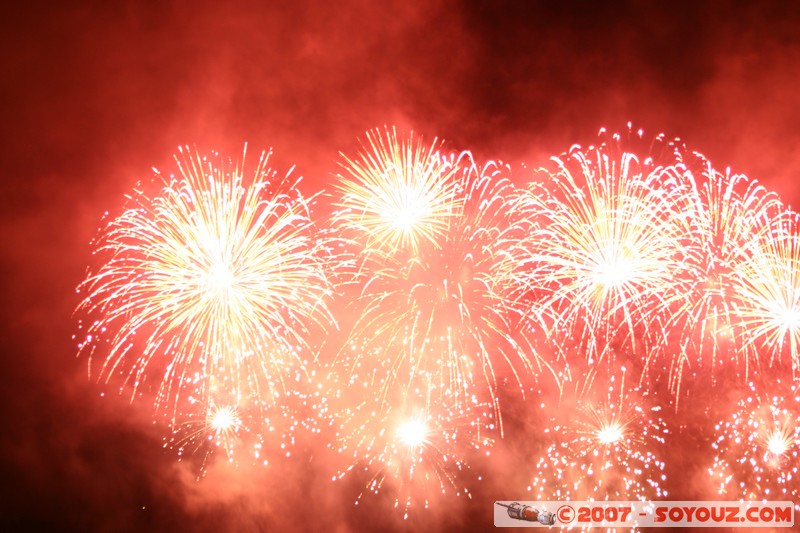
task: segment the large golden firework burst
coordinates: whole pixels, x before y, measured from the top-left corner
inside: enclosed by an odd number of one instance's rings
[[[296,190],[296,182],[280,177],[268,168],[269,153],[262,153],[253,172],[246,173],[243,158],[238,164],[217,154],[206,157],[186,147],[176,157],[178,176],[161,177],[156,194],[147,194],[142,186],[129,197],[130,203],[123,213],[109,222],[95,243],[97,263],[79,289],[84,296],[78,310],[88,320],[80,350],[100,357],[99,376],[107,381],[122,377],[123,387],[130,386],[132,396],[155,388],[155,406],[172,405],[175,416],[180,416],[179,398],[184,390],[207,395],[219,394],[242,401],[269,404],[282,393],[284,381],[303,371],[309,328],[331,323],[325,301],[329,291],[321,251],[324,242],[314,236],[308,201]],[[213,403],[213,398],[203,398],[204,402]]]

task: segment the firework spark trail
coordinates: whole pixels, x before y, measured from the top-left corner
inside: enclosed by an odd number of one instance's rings
[[[680,348],[680,356],[674,359],[670,368],[670,384],[679,396],[684,367],[710,358],[712,380],[719,365],[724,364],[744,367],[745,379],[756,362],[755,353],[744,350],[746,342],[736,320],[737,267],[748,260],[749,243],[755,238],[762,238],[783,207],[776,196],[743,175],[717,172],[703,155],[695,153],[685,158],[690,167],[699,162],[699,172],[688,171],[682,174],[686,193],[673,201],[687,214],[691,230],[682,241],[682,247],[686,252],[684,263],[688,268],[683,284],[678,287],[683,298],[672,298],[678,305],[671,309],[667,328],[678,335],[672,336]]]
[[[267,167],[269,154],[263,152],[252,175],[245,175],[244,156],[238,165],[217,155],[206,157],[183,148],[176,160],[180,176],[167,179],[154,196],[137,189],[130,198],[131,205],[118,217],[111,220],[96,242],[97,266],[78,289],[85,295],[78,310],[89,322],[79,351],[90,354],[90,373],[93,367],[92,355],[103,357],[98,376],[108,381],[122,377],[121,391],[130,386],[132,399],[157,385],[154,400],[157,411],[170,406],[173,427],[180,424],[183,395],[192,395],[203,404],[214,405],[223,397],[261,409],[277,403],[290,382],[294,388],[297,375],[303,375],[310,328],[327,326],[332,320],[325,303],[330,291],[321,258],[322,243],[314,238],[308,200],[293,188],[298,184],[278,177]]]
[[[647,394],[635,389],[626,389],[624,381],[625,369],[622,367],[621,379],[609,378],[605,389],[596,381],[575,384],[575,396],[565,396],[545,432],[548,436],[546,449],[535,464],[535,473],[528,490],[534,493],[534,499],[587,500],[615,500],[634,499],[645,500],[669,496],[662,486],[666,480],[665,463],[660,460],[669,432],[660,414],[660,409]]]
[[[736,310],[734,318],[733,328],[742,338],[743,350],[752,350],[750,357],[758,358],[763,364],[770,367],[781,362],[783,357],[788,357],[793,376],[797,377],[800,366],[800,229],[796,215],[786,211],[770,225],[767,230],[756,234],[751,241],[744,258],[734,266],[734,281],[735,291],[733,298]]]
[[[561,353],[576,351],[585,353],[590,361],[600,362],[607,357],[612,365],[615,351],[630,350],[643,359],[644,373],[665,336],[665,311],[670,303],[665,297],[680,277],[682,270],[680,250],[676,245],[687,232],[685,218],[677,214],[669,197],[680,185],[681,169],[671,160],[669,165],[658,165],[651,156],[641,160],[633,153],[621,150],[619,136],[613,136],[613,142],[584,150],[575,145],[566,155],[555,158],[556,172],[545,171],[546,184],[533,183],[515,204],[536,222],[525,243],[527,250],[528,286],[540,295],[538,306],[544,310],[533,315],[539,317],[553,317],[548,334],[561,338]]]
[[[746,396],[736,403],[732,414],[725,417],[714,426],[714,438],[711,446],[714,451],[713,463],[707,471],[717,493],[729,497],[747,500],[785,500],[797,502],[800,490],[800,384],[778,379],[763,387],[770,392],[760,392],[752,381]],[[795,503],[795,508],[800,511],[800,504]]]
[[[371,249],[361,249],[359,276],[361,291],[354,304],[358,316],[347,349],[367,358],[390,360],[389,379],[383,382],[382,399],[391,396],[393,386],[412,390],[421,382],[434,384],[443,401],[452,406],[468,405],[475,383],[484,383],[476,392],[494,403],[498,416],[496,364],[501,360],[519,384],[535,370],[541,370],[541,362],[523,340],[512,335],[512,322],[518,311],[503,294],[509,279],[514,277],[517,263],[509,254],[511,235],[519,229],[509,225],[507,198],[512,185],[500,175],[500,170],[493,162],[479,169],[469,153],[442,155],[419,150],[408,157],[413,161],[421,159],[438,161],[441,183],[453,182],[447,189],[445,214],[440,217],[442,231],[435,233],[422,232],[426,239],[418,239],[413,249],[371,254]],[[420,171],[413,168],[398,172],[373,176],[366,186],[363,180],[340,186],[351,197],[340,202],[343,206],[356,197],[366,205],[381,205],[385,196],[392,198],[402,195],[386,189],[405,188],[418,172],[429,172],[427,165]],[[393,168],[407,161],[385,161],[372,160],[375,169]],[[396,149],[376,148],[377,157],[395,157]],[[344,232],[359,227],[366,232],[371,226],[343,222]],[[345,209],[336,217],[341,221],[354,216],[353,210]],[[389,147],[410,146],[392,139],[386,143]],[[385,226],[377,235],[392,231],[393,226],[384,221]],[[360,242],[371,241],[367,234]],[[380,189],[372,184],[381,180]]]

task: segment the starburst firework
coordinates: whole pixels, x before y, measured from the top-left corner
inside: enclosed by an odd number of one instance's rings
[[[796,215],[787,212],[773,222],[767,229],[753,236],[744,258],[735,265],[734,272],[735,292],[732,298],[736,309],[733,326],[734,332],[741,336],[742,350],[749,353],[751,358],[759,357],[766,367],[781,363],[786,357],[795,377],[800,369],[800,235]]]
[[[132,397],[154,391],[155,407],[170,406],[174,423],[180,423],[182,394],[187,391],[203,404],[214,405],[213,388],[224,390],[226,395],[260,408],[275,403],[285,389],[285,382],[303,374],[310,328],[329,324],[330,318],[325,302],[329,291],[320,252],[323,244],[314,237],[308,201],[296,189],[297,181],[279,177],[267,167],[269,155],[263,152],[252,175],[244,171],[244,156],[239,164],[215,154],[210,158],[183,148],[177,157],[178,177],[162,178],[154,195],[135,189],[124,212],[109,222],[95,243],[98,262],[78,289],[85,296],[78,309],[89,321],[79,350],[90,354],[90,370],[95,368],[93,356],[101,355],[98,375],[102,379],[122,378],[122,390],[129,385]]]
[[[176,450],[180,459],[189,456],[200,456],[201,460],[199,471],[201,475],[205,474],[208,460],[216,450],[221,450],[230,462],[236,462],[239,455],[238,451],[244,444],[245,435],[249,434],[249,429],[244,420],[244,413],[234,398],[230,403],[212,399],[207,401],[200,397],[188,394],[180,418],[180,422],[176,422],[171,435],[165,441],[165,445]],[[254,444],[257,449],[260,444]]]
[[[386,492],[394,497],[394,504],[407,517],[412,507],[418,506],[429,507],[431,501],[449,493],[458,496],[464,495],[471,498],[469,482],[481,478],[471,473],[468,461],[469,456],[476,453],[488,455],[493,442],[494,424],[491,405],[475,403],[467,408],[451,408],[433,399],[438,396],[434,386],[410,392],[400,392],[382,407],[371,398],[373,383],[350,379],[350,384],[340,399],[348,406],[338,410],[336,439],[332,446],[349,464],[335,476],[334,481],[362,470],[369,478],[366,485],[367,492],[376,494]],[[354,405],[353,396],[366,399]],[[356,501],[361,501],[364,496],[363,491]]]
[[[367,140],[359,157],[351,159],[343,155],[343,174],[339,174],[337,188],[340,194],[335,223],[348,235],[360,242],[364,249],[381,253],[415,252],[423,243],[436,244],[447,229],[451,218],[455,215],[460,203],[455,193],[457,185],[454,175],[459,169],[448,162],[440,151],[441,145],[436,139],[430,146],[423,145],[422,140],[411,135],[406,139],[399,139],[395,128],[375,131],[367,132]]]
[[[663,346],[666,298],[682,271],[680,251],[676,244],[687,233],[685,221],[676,215],[670,196],[679,186],[681,169],[674,164],[674,157],[661,166],[651,157],[642,158],[619,147],[619,136],[614,136],[613,142],[584,150],[576,146],[563,156],[555,158],[556,171],[544,171],[545,182],[532,184],[516,201],[517,207],[534,223],[523,244],[527,249],[526,265],[529,290],[537,295],[531,316],[549,319],[548,333],[558,341],[561,354],[574,351],[585,353],[589,362],[601,361],[608,356],[611,365],[617,352],[630,352],[644,360],[645,370],[654,354],[653,347]]]

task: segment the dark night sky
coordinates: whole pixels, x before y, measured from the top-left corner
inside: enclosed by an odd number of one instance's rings
[[[0,110],[4,125],[0,154],[0,235],[2,239],[2,357],[0,369],[0,478],[3,482],[0,522],[18,530],[145,531],[208,531],[280,528],[358,530],[376,513],[335,497],[322,469],[297,459],[280,473],[293,472],[291,482],[260,472],[248,477],[222,470],[197,485],[161,446],[161,435],[145,407],[111,395],[100,398],[101,387],[87,379],[86,360],[75,358],[75,290],[90,259],[90,243],[105,211],[117,209],[138,179],[149,176],[151,167],[168,167],[177,145],[188,144],[237,154],[246,140],[252,148],[274,148],[279,169],[295,164],[311,189],[327,186],[340,150],[352,152],[360,135],[376,126],[393,123],[487,158],[537,166],[576,143],[591,144],[601,126],[621,132],[629,121],[653,135],[677,136],[717,164],[760,180],[795,207],[800,200],[800,7],[794,1],[690,2],[464,2],[435,0],[431,2],[70,2],[2,8]],[[489,507],[473,500],[459,517],[432,511],[404,524],[414,528],[491,527]],[[376,528],[399,524],[391,518],[377,519]],[[324,517],[308,517],[316,505]]]

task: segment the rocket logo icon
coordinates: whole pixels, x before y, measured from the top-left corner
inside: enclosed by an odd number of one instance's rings
[[[541,510],[528,505],[523,505],[517,502],[512,502],[511,504],[507,504],[500,502],[496,502],[496,504],[506,508],[509,516],[514,519],[531,522],[537,522],[543,525],[554,525],[556,518],[552,512]]]

